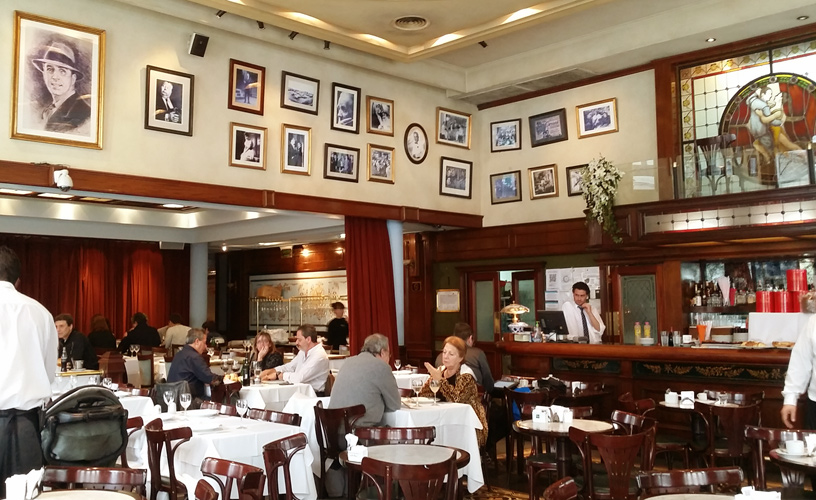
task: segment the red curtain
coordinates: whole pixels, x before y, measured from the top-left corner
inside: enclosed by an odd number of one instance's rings
[[[345,222],[346,239],[346,262],[349,303],[349,316],[350,350],[354,353],[358,352],[365,338],[372,333],[380,333],[388,338],[391,351],[398,352],[398,344],[394,290],[394,283],[389,240],[386,221],[353,217],[346,217]]]
[[[103,314],[110,322],[113,333],[120,338],[130,326],[130,317],[137,311],[144,312],[153,326],[165,325],[170,312],[180,312],[184,317],[189,309],[189,250],[161,251],[156,243],[70,238],[8,235],[0,234],[0,245],[7,245],[16,252],[22,263],[20,291],[38,300],[54,315],[67,312],[74,317],[76,327],[86,335],[90,330],[90,320],[94,314]]]

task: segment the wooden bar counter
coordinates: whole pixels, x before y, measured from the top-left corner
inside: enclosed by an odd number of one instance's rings
[[[509,370],[512,375],[544,377],[550,374],[563,380],[602,383],[610,395],[605,399],[601,412],[605,417],[618,407],[617,399],[622,393],[631,392],[636,399],[649,397],[661,402],[667,389],[674,391],[692,390],[696,393],[706,390],[752,393],[764,390],[765,396],[762,413],[762,425],[773,427],[783,427],[779,414],[782,403],[781,392],[790,355],[790,350],[772,348],[766,349],[720,349],[602,344],[598,345],[560,343],[533,343],[505,340],[497,343],[498,352],[509,359]],[[803,407],[800,403],[799,422],[803,422]]]

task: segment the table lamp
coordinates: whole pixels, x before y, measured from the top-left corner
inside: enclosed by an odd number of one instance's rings
[[[528,307],[520,304],[512,303],[502,308],[500,312],[505,314],[509,314],[513,316],[512,322],[508,326],[511,332],[520,333],[528,326],[526,323],[519,321],[518,316],[520,314],[528,313],[530,311]]]

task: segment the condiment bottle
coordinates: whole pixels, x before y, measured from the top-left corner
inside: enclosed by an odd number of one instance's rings
[[[643,329],[643,337],[646,338],[651,338],[651,328],[650,324],[647,320],[644,324]]]
[[[635,345],[640,345],[641,343],[641,327],[640,322],[636,322],[634,328],[634,339]]]

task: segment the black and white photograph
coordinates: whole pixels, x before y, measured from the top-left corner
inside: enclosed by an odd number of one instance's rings
[[[99,55],[105,52],[105,31],[17,11],[15,17],[12,104],[11,138],[96,149],[102,149],[102,113],[104,70],[104,59]]]
[[[230,59],[230,67],[228,108],[241,111],[262,115],[264,111],[265,73],[264,67],[233,59]]]
[[[311,159],[311,130],[310,128],[287,124],[282,124],[281,129],[281,172],[286,173],[302,175],[310,175]]]
[[[366,96],[366,108],[368,111],[368,117],[367,132],[370,133],[390,136],[394,135],[394,101],[386,99],[372,96]]]
[[[491,152],[497,152],[515,150],[520,150],[522,146],[521,135],[521,119],[510,120],[490,123]]]
[[[521,201],[521,171],[518,170],[504,173],[490,175],[491,203],[496,204],[511,202]]]
[[[404,138],[404,146],[407,157],[413,164],[421,164],[427,156],[428,152],[428,139],[424,129],[419,123],[413,123],[407,127]]]
[[[192,136],[193,96],[194,76],[192,75],[147,65],[146,76],[146,95],[145,128],[165,132],[183,135]]]
[[[436,142],[439,143],[470,149],[471,115],[448,109],[437,107]]]
[[[318,111],[320,81],[313,78],[284,71],[282,71],[281,94],[281,108],[285,108],[312,114],[317,115]]]
[[[535,199],[558,196],[558,189],[557,166],[554,164],[530,168],[529,173],[531,192],[531,199]]]
[[[266,145],[267,129],[234,122],[230,124],[230,155],[229,166],[250,168],[266,170]]]
[[[368,175],[368,180],[372,181],[394,184],[394,148],[378,145],[368,144],[368,160],[369,164]]]
[[[359,172],[359,149],[326,143],[325,148],[325,155],[324,178],[354,182],[358,182]]]
[[[618,132],[616,97],[604,100],[581,105],[576,107],[576,118],[579,131],[579,138]]]
[[[343,131],[356,134],[359,133],[360,100],[361,92],[360,88],[340,84],[336,82],[332,84],[332,111],[333,109],[331,128],[335,130]]]
[[[471,198],[472,176],[472,162],[446,157],[442,157],[440,163],[440,194],[443,195],[467,198]]]
[[[582,178],[582,174],[585,168],[588,168],[588,163],[583,165],[579,165],[566,168],[567,192],[569,196],[579,196],[583,194]]]
[[[529,117],[529,127],[532,147],[536,147],[557,142],[568,140],[568,134],[566,118],[566,108],[560,109],[543,113]]]

